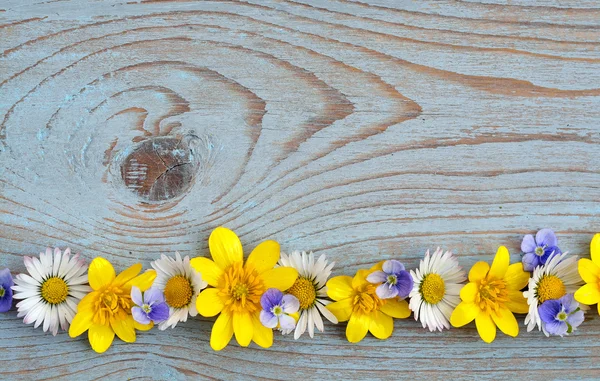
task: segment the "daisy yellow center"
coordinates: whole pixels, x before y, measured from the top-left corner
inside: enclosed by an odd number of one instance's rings
[[[299,301],[300,305],[300,309],[306,309],[312,306],[316,299],[316,290],[313,282],[308,279],[303,277],[299,277],[292,286],[287,292],[288,293],[296,297]]]
[[[376,286],[369,284],[361,286],[357,293],[355,295],[352,302],[354,312],[360,312],[368,314],[381,308],[384,303],[384,301],[379,298],[376,293]]]
[[[264,283],[256,271],[252,268],[246,269],[240,261],[230,266],[224,273],[219,282],[218,289],[218,293],[225,305],[225,309],[230,313],[237,312],[243,312],[252,313],[260,309],[260,299],[265,290]]]
[[[420,293],[422,297],[427,303],[432,304],[436,304],[440,302],[443,298],[445,294],[445,283],[441,276],[434,273],[430,273],[424,277],[420,287]]]
[[[176,308],[181,308],[188,305],[191,301],[193,293],[193,290],[190,281],[185,277],[181,275],[177,275],[170,278],[167,282],[164,290],[165,300],[169,306]]]
[[[479,283],[479,290],[475,298],[475,303],[479,305],[480,309],[487,312],[488,314],[493,311],[496,312],[502,307],[504,307],[504,303],[508,301],[508,292],[505,280],[494,280],[482,279]]]
[[[96,324],[107,325],[113,322],[125,319],[131,311],[132,303],[129,289],[125,289],[111,285],[107,285],[96,292],[97,297],[95,298],[92,306],[94,311],[93,322]]]
[[[51,277],[46,280],[42,283],[41,290],[41,295],[44,300],[48,303],[53,305],[58,304],[65,302],[69,292],[68,287],[65,281],[58,277]]]
[[[548,300],[556,299],[560,298],[566,294],[566,290],[564,284],[561,279],[554,275],[546,275],[539,280],[536,291],[539,303],[540,304]]]

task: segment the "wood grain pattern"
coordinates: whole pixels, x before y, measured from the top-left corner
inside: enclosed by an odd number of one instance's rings
[[[161,253],[207,256],[207,236],[220,224],[236,230],[248,251],[264,239],[277,239],[285,250],[314,250],[336,260],[335,274],[349,274],[380,259],[398,257],[413,268],[427,248],[439,246],[453,250],[467,269],[477,260],[490,260],[498,245],[506,245],[517,261],[521,236],[546,226],[556,229],[562,249],[586,257],[592,234],[600,230],[600,3],[596,0],[418,0],[82,1],[1,0],[0,9],[0,266],[23,272],[22,256],[37,253],[47,246],[70,247],[89,258],[104,256],[121,269],[140,260],[146,266]],[[591,312],[575,337],[546,339],[540,332],[524,333],[514,340],[500,335],[491,346],[480,341],[473,326],[434,335],[410,318],[396,323],[393,337],[385,342],[369,337],[356,346],[344,341],[344,325],[328,326],[316,339],[277,337],[272,349],[240,348],[235,344],[216,354],[208,345],[211,320],[193,319],[171,331],[141,333],[135,345],[117,341],[106,354],[96,355],[83,337],[72,341],[65,332],[53,337],[23,324],[14,311],[0,316],[0,379],[384,379],[399,377],[437,379],[596,379],[600,368],[600,318]]]

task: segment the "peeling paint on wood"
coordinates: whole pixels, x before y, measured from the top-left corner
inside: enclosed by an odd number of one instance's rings
[[[0,266],[24,272],[22,258],[50,246],[71,247],[89,259],[103,255],[121,269],[141,260],[146,266],[161,254],[207,255],[207,237],[213,228],[222,224],[238,232],[248,252],[264,239],[277,239],[286,251],[297,249],[323,253],[336,262],[335,274],[350,274],[381,259],[397,257],[413,268],[426,250],[441,246],[454,251],[467,269],[478,260],[490,260],[499,245],[506,245],[518,261],[521,236],[546,226],[556,229],[562,249],[586,257],[592,233],[600,231],[600,3],[594,0],[436,1],[349,0],[147,1],[45,1],[3,0],[0,5]],[[393,338],[383,342],[369,337],[356,346],[345,342],[343,326],[328,325],[314,340],[278,336],[272,349],[230,347],[216,354],[209,347],[211,319],[193,319],[171,331],[142,333],[135,344],[116,343],[102,356],[92,352],[84,336],[72,341],[65,332],[53,337],[23,324],[14,311],[0,316],[0,379],[386,379],[395,378],[460,379],[598,379],[600,323],[592,312],[573,337],[546,339],[540,332],[524,333],[514,340],[501,334],[491,346],[479,341],[474,326],[433,335],[411,319],[396,322]]]

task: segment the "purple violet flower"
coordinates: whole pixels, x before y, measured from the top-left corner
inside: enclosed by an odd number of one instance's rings
[[[525,235],[521,244],[521,249],[524,253],[522,260],[524,271],[533,271],[537,266],[544,265],[552,254],[552,253],[561,254],[561,250],[557,246],[558,242],[555,233],[550,229],[545,228],[537,232],[535,238],[531,235]]]
[[[4,268],[6,269],[0,270],[0,312],[6,312],[10,310],[12,306],[13,296],[13,292],[11,288],[14,284],[9,268]]]
[[[367,281],[373,284],[383,283],[377,287],[376,292],[377,296],[382,299],[387,299],[397,297],[404,299],[409,295],[413,287],[413,280],[409,272],[405,270],[404,264],[396,260],[388,260],[383,263],[382,270],[384,271],[375,271],[367,276]]]
[[[131,297],[136,306],[132,307],[132,314],[135,321],[145,325],[151,322],[155,323],[159,323],[169,318],[169,308],[165,301],[164,295],[159,288],[152,287],[142,294],[139,288],[134,285],[131,290]]]
[[[541,319],[544,324],[543,327],[544,332],[548,334],[561,336],[572,333],[584,320],[584,312],[579,308],[579,304],[574,298],[574,294],[567,294],[559,299],[547,300],[538,307],[538,311]]]
[[[261,297],[261,305],[263,309],[260,313],[260,320],[264,327],[271,328],[271,329],[279,327],[284,332],[289,332],[295,328],[296,320],[289,314],[294,314],[299,310],[300,304],[298,299],[294,296],[290,294],[284,294],[276,288],[269,288]]]

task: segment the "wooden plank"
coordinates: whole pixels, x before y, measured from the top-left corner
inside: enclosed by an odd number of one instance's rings
[[[209,231],[222,224],[237,231],[248,252],[264,239],[278,239],[284,250],[314,250],[337,262],[334,274],[349,274],[382,259],[399,258],[413,268],[426,250],[441,246],[454,251],[466,269],[479,260],[490,260],[498,245],[506,245],[517,262],[521,237],[545,226],[556,229],[562,249],[586,257],[591,236],[600,229],[600,155],[600,3],[596,1],[519,1],[263,0],[233,1],[57,1],[3,0],[0,7],[0,264],[23,272],[22,256],[36,253],[48,246],[70,247],[90,259],[103,255],[121,269],[140,260],[146,266],[162,252],[206,256]],[[344,325],[330,326],[314,339],[278,337],[271,349],[229,347],[216,354],[208,346],[211,319],[193,319],[171,331],[141,333],[133,345],[117,341],[103,356],[93,353],[84,337],[72,341],[64,332],[55,337],[23,324],[14,311],[0,316],[0,379],[301,379],[387,379],[398,377],[441,379],[596,379],[598,372],[600,322],[593,311],[573,337],[547,339],[539,332],[522,332],[516,340],[500,335],[492,345],[483,344],[472,325],[433,335],[411,319],[396,321],[394,335],[387,342],[368,337],[356,346],[345,341]]]

